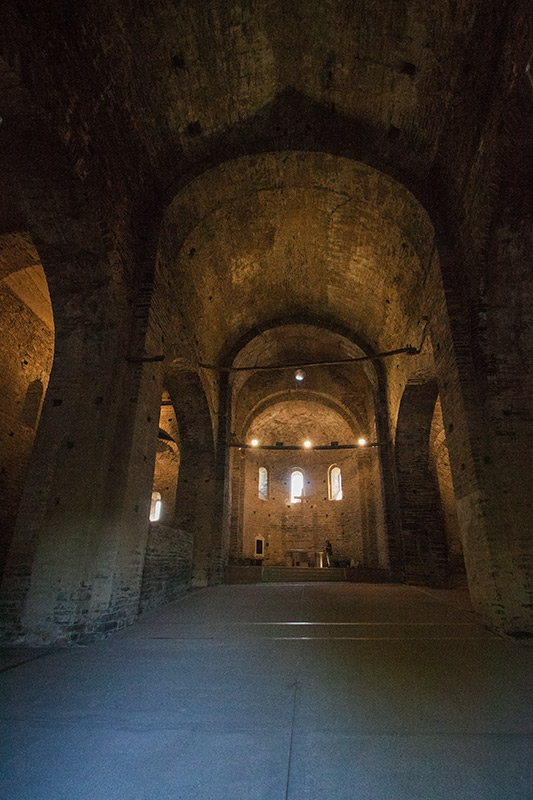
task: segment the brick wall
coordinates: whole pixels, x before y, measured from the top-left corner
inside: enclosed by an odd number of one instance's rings
[[[2,366],[0,373],[0,498],[0,576],[4,568],[27,473],[27,468],[39,420],[41,405],[48,382],[53,356],[53,333],[48,324],[35,314],[5,281],[0,281],[0,359]],[[41,401],[35,394],[32,410],[26,402],[28,391],[42,386]]]
[[[383,528],[380,488],[369,473],[359,468],[357,451],[264,451],[260,453],[248,451],[245,462],[243,531],[242,536],[242,551],[235,550],[231,553],[232,559],[255,557],[255,537],[263,537],[265,541],[265,564],[286,564],[286,550],[297,549],[321,552],[327,539],[333,543],[334,560],[352,561],[378,566],[378,557],[364,548],[369,535],[374,536],[380,520]],[[328,500],[328,470],[331,465],[339,466],[342,474],[343,500]],[[290,503],[290,475],[294,468],[300,468],[304,475],[304,497],[301,503]],[[269,477],[268,500],[258,498],[258,470],[261,465],[267,468]],[[369,505],[373,510],[369,515]]]
[[[158,523],[150,523],[146,547],[139,606],[141,613],[169,603],[176,599],[186,592],[190,587],[192,563],[193,538],[190,532],[184,531],[172,526]]]

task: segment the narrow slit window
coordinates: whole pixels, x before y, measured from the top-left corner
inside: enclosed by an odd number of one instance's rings
[[[341,469],[337,466],[331,466],[329,470],[329,499],[333,501],[341,500],[343,499],[342,480]]]
[[[160,520],[162,508],[162,504],[161,495],[159,492],[153,492],[151,501],[150,516],[149,518],[151,522],[155,522]]]
[[[268,470],[264,467],[260,467],[258,475],[258,495],[259,499],[264,500],[268,500]]]
[[[255,542],[255,556],[258,557],[263,557],[264,555],[264,541],[263,537],[256,537]]]
[[[300,503],[302,500],[304,485],[304,476],[301,470],[294,470],[291,475],[291,490],[290,503]]]

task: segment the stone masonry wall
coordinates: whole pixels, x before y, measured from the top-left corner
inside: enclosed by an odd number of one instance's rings
[[[463,575],[465,571],[463,551],[456,506],[455,494],[453,484],[448,450],[442,414],[441,402],[439,397],[436,404],[432,422],[430,438],[430,469],[438,485],[441,505],[448,545],[448,559],[451,573]]]
[[[33,420],[23,415],[24,404],[29,386],[37,381],[41,381],[43,398],[47,387],[53,356],[53,332],[10,288],[5,281],[0,281],[0,302],[2,309],[0,320],[0,359],[2,366],[0,375],[0,575],[3,571],[13,533],[16,517],[26,477],[27,467],[38,423],[42,397]]]
[[[356,451],[264,451],[248,453],[245,468],[243,553],[231,553],[234,558],[240,555],[249,558],[255,557],[255,537],[265,537],[265,564],[286,564],[286,551],[296,549],[321,552],[327,539],[333,543],[333,560],[356,561],[363,563],[365,559],[363,540],[363,507],[362,488],[358,473]],[[342,475],[343,499],[339,501],[328,500],[328,469],[332,464],[339,465]],[[304,475],[304,497],[301,503],[290,503],[290,478],[292,469],[300,468]],[[258,470],[260,466],[266,467],[269,474],[268,500],[258,498]],[[377,486],[363,486],[366,492],[380,492]]]
[[[186,592],[190,586],[193,542],[191,534],[171,526],[158,523],[150,523],[147,542],[139,608],[142,613],[169,603],[176,599]]]

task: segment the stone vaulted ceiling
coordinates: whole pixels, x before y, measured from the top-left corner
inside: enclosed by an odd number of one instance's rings
[[[25,80],[66,146],[75,171],[90,193],[95,187],[109,208],[100,210],[119,241],[128,204],[143,222],[142,235],[157,237],[161,205],[169,202],[161,235],[160,266],[175,322],[168,339],[175,358],[194,348],[196,360],[217,362],[246,332],[279,316],[321,317],[347,327],[372,349],[381,350],[418,342],[420,331],[420,292],[433,242],[431,225],[409,191],[385,173],[317,150],[313,137],[327,113],[357,124],[344,141],[323,129],[321,147],[337,152],[352,148],[373,151],[397,173],[410,172],[421,182],[429,175],[438,149],[447,139],[448,127],[457,123],[462,88],[480,46],[479,28],[487,25],[483,48],[490,47],[489,15],[470,0],[429,4],[420,0],[355,0],[350,3],[268,0],[194,2],[109,0],[102,2],[36,8],[27,14],[13,5],[5,10],[4,33],[17,71],[17,49],[27,54]],[[21,104],[11,75],[4,105],[7,126],[10,113],[21,114]],[[296,131],[307,152],[289,148]],[[150,213],[154,230],[144,230]],[[400,146],[403,160],[391,155]],[[485,85],[477,74],[480,93]]]
[[[38,80],[47,87],[50,105],[66,136],[89,136],[97,147],[114,140],[117,153],[126,158],[133,151],[155,163],[169,148],[176,154],[196,151],[203,138],[231,128],[252,115],[288,87],[377,127],[415,133],[421,147],[430,158],[446,122],[470,39],[475,33],[477,4],[469,0],[428,4],[423,0],[356,0],[349,2],[326,2],[257,0],[196,2],[107,0],[103,2],[77,4],[76,13],[63,4],[38,8],[29,16],[23,15],[28,45],[41,68]],[[76,120],[87,124],[74,131]],[[16,29],[17,18],[14,13],[11,22]]]
[[[432,252],[433,229],[423,209],[409,192],[387,176],[353,161],[319,153],[284,152],[234,160],[205,173],[182,190],[167,210],[162,232],[160,254],[160,283],[165,294],[175,290],[185,329],[193,330],[200,361],[215,362],[241,336],[280,317],[313,318],[346,327],[364,345],[375,351],[416,344],[421,334],[420,294]]]

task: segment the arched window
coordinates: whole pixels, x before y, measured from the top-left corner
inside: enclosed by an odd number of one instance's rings
[[[151,501],[150,516],[149,518],[151,522],[155,522],[160,520],[162,508],[161,494],[158,492],[153,492]]]
[[[290,503],[300,503],[302,500],[304,485],[304,476],[301,470],[297,469],[291,473],[291,484]]]
[[[264,467],[260,467],[258,473],[258,495],[259,499],[264,500],[268,500],[268,470]]]
[[[337,466],[334,465],[329,468],[329,500],[342,500],[343,497],[341,469]]]
[[[35,429],[38,420],[40,407],[44,389],[42,382],[38,379],[31,382],[28,387],[20,414],[20,421],[22,425]]]

